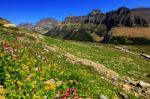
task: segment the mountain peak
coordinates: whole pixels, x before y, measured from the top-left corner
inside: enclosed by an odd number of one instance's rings
[[[97,9],[96,9],[92,11],[88,14],[88,16],[101,14],[101,11]]]

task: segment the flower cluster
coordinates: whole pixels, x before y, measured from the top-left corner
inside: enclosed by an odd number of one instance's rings
[[[62,97],[62,99],[67,99],[71,97],[73,99],[78,99],[79,97],[77,93],[76,89],[70,88],[69,87]]]
[[[57,77],[64,74],[64,71],[56,64],[49,64],[43,63],[43,60],[42,60],[38,57],[35,56],[33,52],[31,52],[31,49],[27,48],[16,43],[10,43],[5,41],[1,43],[0,50],[0,85],[4,86],[5,92],[5,96],[9,98],[29,98],[38,99],[46,97],[48,98],[52,98],[57,96],[62,97],[60,96],[67,97],[77,97],[77,93],[75,89],[71,89],[70,87],[66,93],[67,94],[61,93],[68,88],[67,82],[65,82],[57,78],[55,77]],[[42,54],[39,55],[42,56]]]

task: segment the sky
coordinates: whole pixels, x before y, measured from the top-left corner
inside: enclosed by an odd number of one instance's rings
[[[86,15],[94,9],[98,9],[102,11],[103,12],[107,12],[113,10],[115,10],[122,6],[130,8],[143,7],[150,7],[150,0],[0,0],[0,17],[4,18],[8,20],[17,25],[17,24],[21,23],[25,23],[27,22],[35,24],[38,21],[43,18],[51,18],[51,17],[56,19],[59,21],[60,21],[64,20],[67,16],[71,15],[75,16]]]

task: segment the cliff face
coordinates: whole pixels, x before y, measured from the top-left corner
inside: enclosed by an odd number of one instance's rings
[[[143,17],[135,15],[130,9],[123,7],[122,7],[115,11],[111,11],[106,13],[102,13],[101,11],[97,10],[95,10],[91,12],[85,16],[76,16],[78,17],[73,16],[67,17],[62,23],[62,24],[57,25],[57,26],[47,33],[45,34],[48,36],[49,36],[62,39],[77,40],[83,41],[98,42],[109,42],[113,35],[112,34],[111,29],[114,27],[128,27],[132,28],[139,27],[148,27],[149,25],[149,24]]]
[[[146,27],[148,26],[148,22],[142,17],[135,15],[134,16],[134,12],[133,14],[130,9],[123,7],[120,8],[116,11],[112,11],[105,14],[106,13],[101,13],[100,11],[96,10],[92,11],[91,13],[86,16],[72,17],[67,17],[63,23],[65,24],[70,23],[88,24],[95,24],[100,25],[98,24],[103,24],[107,26],[109,28],[116,26],[120,26],[133,27]]]
[[[143,18],[139,16],[134,15],[131,11],[130,9],[123,7],[119,8],[117,11],[113,11],[106,13],[106,15],[105,24],[109,27],[121,26],[130,27],[146,27],[148,26],[148,22],[145,22],[147,21]]]
[[[91,12],[86,16],[80,16],[76,17],[70,16],[72,17],[67,17],[63,23],[65,24],[69,23],[73,23],[74,25],[74,23],[85,24],[91,23],[96,24],[103,24],[106,17],[106,16],[103,12],[102,14],[99,10],[95,10]]]
[[[136,8],[131,10],[134,15],[140,16],[143,17],[150,25],[150,8]]]

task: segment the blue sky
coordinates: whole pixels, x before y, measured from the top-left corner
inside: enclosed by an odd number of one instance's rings
[[[6,18],[7,19],[12,22],[12,23],[17,24],[24,22],[27,22],[36,23],[39,19],[44,18],[53,17],[60,21],[64,19],[67,16],[71,14],[74,15],[85,15],[87,14],[94,9],[99,9],[103,12],[108,12],[106,11],[114,10],[122,6],[129,7],[127,8],[144,7],[150,7],[150,0],[0,0],[0,17]]]

